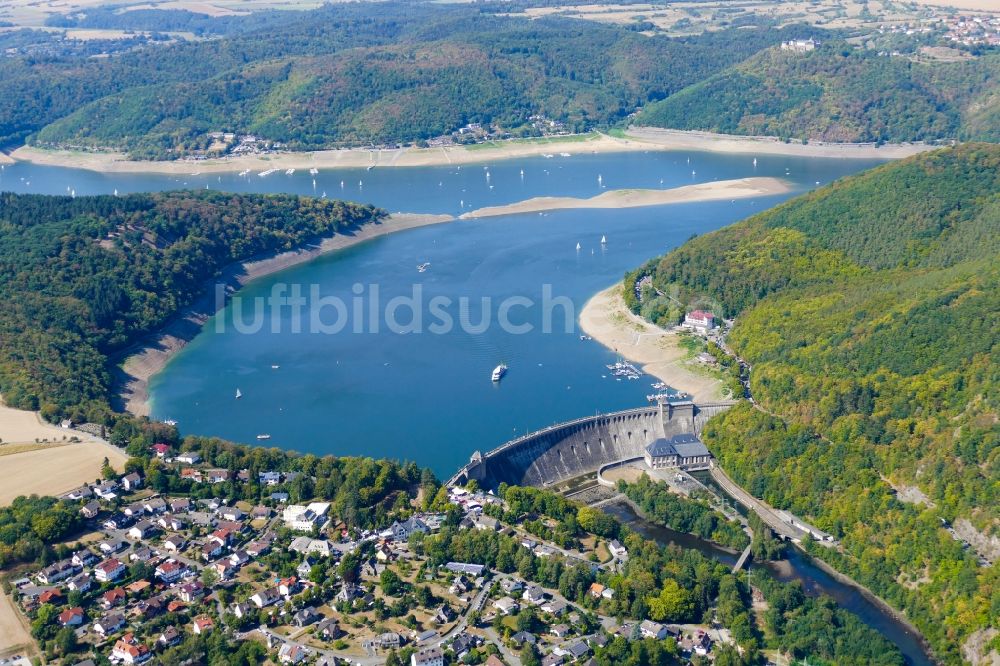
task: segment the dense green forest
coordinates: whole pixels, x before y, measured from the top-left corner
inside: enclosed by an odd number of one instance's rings
[[[41,411],[49,419],[70,415],[75,421],[103,421],[107,413],[110,387],[108,357],[164,323],[192,301],[223,266],[267,252],[292,249],[313,239],[382,218],[383,212],[368,206],[287,195],[242,195],[203,191],[71,198],[0,193],[0,293],[6,306],[0,314],[0,390],[7,405]]]
[[[1000,623],[1000,584],[997,567],[978,564],[976,555],[943,528],[962,518],[988,537],[1000,531],[1000,265],[1000,146],[970,143],[889,164],[843,180],[720,231],[697,238],[640,270],[661,290],[676,289],[686,303],[708,298],[722,315],[739,317],[727,344],[752,366],[751,383],[756,405],[744,404],[711,421],[703,432],[706,442],[729,474],[757,497],[807,517],[842,541],[841,552],[818,548],[817,553],[908,613],[946,663],[957,663],[961,643],[974,631]],[[902,502],[892,484],[918,487],[928,498],[926,503]]]
[[[219,27],[224,36],[201,41],[141,48],[99,59],[78,57],[11,57],[0,60],[0,145],[17,143],[31,135],[33,143],[121,149],[136,157],[168,158],[203,145],[209,131],[251,132],[294,149],[414,141],[453,131],[470,122],[495,123],[512,131],[525,127],[530,116],[540,114],[578,130],[617,123],[642,105],[663,98],[783,40],[821,32],[807,27],[750,26],[683,38],[644,35],[626,28],[558,17],[535,20],[496,13],[484,7],[413,3],[331,4],[311,12],[255,14]],[[78,20],[103,25],[154,20],[144,11],[112,16],[100,12]],[[158,18],[178,28],[195,27],[192,15],[173,13]]]
[[[1000,54],[989,54],[970,61],[954,62],[916,63],[905,57],[881,55],[874,51],[856,48],[844,42],[830,42],[807,54],[771,48],[645,109],[638,116],[636,124],[679,129],[838,142],[884,142],[925,141],[943,139],[1000,140],[996,92],[1000,84]]]

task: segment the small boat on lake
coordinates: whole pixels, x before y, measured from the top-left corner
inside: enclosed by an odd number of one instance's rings
[[[272,435],[264,433],[266,434],[258,434],[255,439],[262,440],[267,440],[271,438],[271,436]]]
[[[238,388],[237,387],[235,394],[235,399],[241,399],[242,397],[242,393],[240,389]]]
[[[499,382],[506,373],[508,366],[504,363],[502,363],[494,369],[492,373],[491,378],[493,382]]]

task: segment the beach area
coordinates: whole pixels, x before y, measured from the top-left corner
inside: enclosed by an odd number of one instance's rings
[[[149,380],[167,365],[170,359],[198,334],[204,324],[217,310],[215,299],[215,285],[222,285],[230,295],[251,281],[309,261],[321,255],[350,247],[387,234],[455,220],[452,216],[397,213],[377,223],[370,223],[316,242],[300,249],[262,257],[228,266],[219,277],[209,285],[198,300],[159,331],[124,353],[115,373],[116,409],[127,411],[137,416],[149,416],[148,389]]]
[[[837,144],[786,142],[775,137],[749,137],[651,128],[635,127],[620,136],[597,133],[529,139],[516,139],[465,146],[426,148],[365,149],[359,148],[305,152],[282,152],[198,160],[188,159],[169,161],[133,161],[120,153],[41,149],[29,146],[18,148],[8,156],[0,154],[0,158],[42,165],[77,168],[106,173],[152,173],[186,175],[249,170],[253,173],[269,170],[415,167],[475,164],[508,159],[559,154],[595,154],[646,151],[690,150],[694,151],[870,159],[897,159],[935,148],[924,144]]]
[[[462,214],[461,219],[471,219],[568,209],[618,209],[704,201],[744,198],[782,194],[790,190],[789,183],[777,178],[759,177],[710,182],[661,190],[643,189],[632,189],[610,190],[590,198],[560,197],[537,197],[506,205],[482,208]]]
[[[728,399],[723,393],[723,384],[710,374],[708,370],[689,358],[689,352],[679,344],[678,334],[658,327],[636,316],[626,307],[622,293],[622,284],[619,283],[598,293],[589,300],[580,312],[579,325],[584,333],[629,361],[640,365],[643,371],[674,388],[691,394],[696,401],[711,402]]]

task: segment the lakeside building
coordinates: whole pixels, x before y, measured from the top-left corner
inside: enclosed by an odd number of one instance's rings
[[[704,334],[716,328],[715,315],[711,312],[700,310],[694,310],[686,314],[684,319],[683,326]]]
[[[711,466],[712,456],[707,448],[695,434],[680,434],[667,438],[660,438],[651,443],[646,447],[644,456],[646,465],[651,469],[679,469],[686,470],[707,469]]]

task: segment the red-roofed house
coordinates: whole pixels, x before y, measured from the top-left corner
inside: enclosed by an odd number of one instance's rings
[[[715,315],[711,312],[700,310],[696,310],[690,312],[685,315],[684,325],[696,330],[705,331],[711,330],[715,328]]]
[[[124,564],[116,558],[111,558],[97,565],[94,570],[95,578],[100,582],[109,582],[119,579],[124,573],[126,568]]]
[[[199,635],[211,631],[214,627],[214,623],[210,617],[203,615],[195,618],[193,628],[194,633]]]
[[[162,443],[157,443],[151,446],[151,450],[156,456],[160,458],[164,458],[170,452],[171,448],[168,444]]]
[[[135,640],[134,636],[130,633],[117,641],[112,651],[112,657],[120,660],[126,664],[137,664],[147,661],[152,655],[148,648],[143,644]]]
[[[104,593],[101,597],[101,605],[107,610],[125,601],[126,597],[126,593],[124,589],[118,587]]]
[[[61,626],[77,626],[83,623],[84,617],[84,610],[80,607],[74,607],[61,612],[58,616],[58,621]]]

